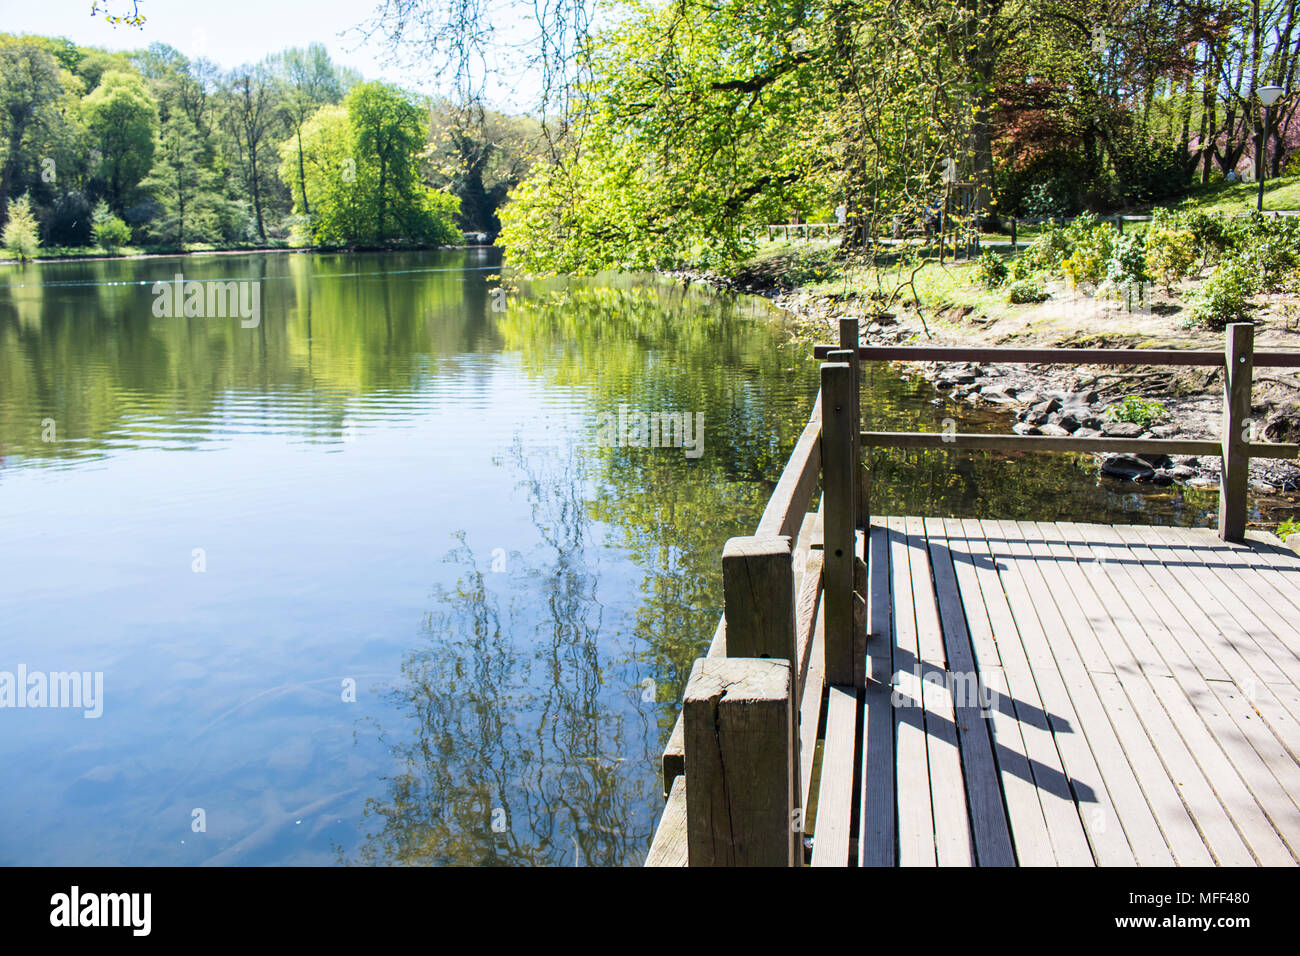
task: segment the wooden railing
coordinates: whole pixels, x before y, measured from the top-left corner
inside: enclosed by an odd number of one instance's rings
[[[919,448],[1202,455],[1222,458],[1218,533],[1225,541],[1244,541],[1249,459],[1300,457],[1300,445],[1263,443],[1250,439],[1253,367],[1300,367],[1300,352],[1253,352],[1253,325],[1228,325],[1224,351],[890,347],[860,346],[857,319],[843,319],[838,346],[816,346],[822,385],[813,411],[767,505],[754,536],[729,539],[722,555],[724,610],[706,657],[694,662],[681,713],[662,758],[666,804],[646,865],[803,865],[803,808],[808,807],[817,731],[823,703],[865,688],[867,588],[866,534],[860,558],[855,549],[857,531],[869,528],[868,476],[862,462],[861,448]],[[880,360],[1035,364],[1217,366],[1224,370],[1223,431],[1220,440],[1061,437],[937,432],[874,432],[861,430],[860,362]],[[849,833],[819,830],[811,862],[844,860]],[[808,511],[819,482],[823,492],[819,512]]]

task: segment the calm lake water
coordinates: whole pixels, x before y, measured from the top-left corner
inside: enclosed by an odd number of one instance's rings
[[[530,284],[504,294],[490,249],[383,255],[254,255],[50,264],[0,269],[0,683],[78,671],[102,690],[88,707],[0,707],[0,864],[379,864],[628,865],[642,861],[661,807],[658,760],[692,661],[707,645],[720,611],[722,542],[753,528],[816,394],[816,365],[760,300],[725,298],[638,275]],[[1216,496],[1114,484],[1074,457],[909,453],[879,457],[874,512],[1154,521],[1203,524]],[[871,371],[864,400],[875,428],[936,428],[950,415],[972,430],[1006,430],[1002,419],[932,404],[933,390],[881,367]],[[165,316],[153,286],[182,272],[187,280],[242,280],[257,285],[258,320]],[[622,448],[604,441],[619,413],[690,412],[703,438],[694,448]]]

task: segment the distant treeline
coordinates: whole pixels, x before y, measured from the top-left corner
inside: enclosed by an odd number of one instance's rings
[[[64,38],[0,35],[0,225],[12,201],[33,214],[43,246],[87,247],[113,232],[103,224],[120,219],[126,228],[114,244],[174,248],[197,244],[231,247],[299,242],[354,247],[459,242],[462,231],[496,234],[496,209],[531,164],[537,124],[527,117],[503,116],[475,103],[459,107],[411,94],[389,84],[365,81],[354,71],[333,62],[321,44],[275,53],[259,63],[225,71],[206,59],[189,59],[168,45],[156,44],[132,53],[77,46]]]

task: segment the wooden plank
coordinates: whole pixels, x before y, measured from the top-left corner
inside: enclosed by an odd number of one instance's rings
[[[823,465],[825,558],[824,574],[825,634],[825,682],[829,685],[849,686],[854,682],[853,638],[854,546],[852,431],[852,370],[848,364],[828,363],[821,367],[822,395],[822,461]]]
[[[1035,571],[1034,563],[1017,522],[980,521],[990,541],[991,551],[999,560],[1001,575],[1026,655],[1068,782],[1077,815],[1091,848],[1087,862],[1110,866],[1133,866],[1136,860],[1121,826],[1105,782],[1093,754],[1048,638],[1048,632],[1065,635],[1066,629],[1048,591]]]
[[[811,785],[822,712],[824,680],[823,682],[822,647],[824,636],[824,619],[823,610],[819,603],[813,634],[813,640],[808,671],[798,709],[799,723],[798,727],[800,754],[801,800],[799,805],[806,809],[810,807]]]
[[[669,796],[673,782],[680,775],[684,773],[685,735],[683,715],[679,712],[661,759],[661,767],[665,799]],[[706,656],[713,659],[726,657],[726,623],[724,614],[717,625]]]
[[[972,631],[972,643],[982,681],[991,693],[993,703],[991,728],[1015,854],[1020,866],[1055,866],[1056,859],[1033,773],[1029,746],[1025,739],[1026,731],[1032,735],[1034,731],[1021,725],[996,648],[998,639],[1014,640],[1014,623],[994,564],[983,545],[975,548],[960,519],[944,519],[943,526],[952,556],[968,624]],[[982,627],[984,621],[990,629],[984,642],[975,638],[974,633]]]
[[[983,682],[975,663],[965,616],[942,521],[926,517],[925,523],[948,671],[963,678],[954,686],[966,689],[954,694],[954,709],[961,750],[961,764],[965,781],[976,860],[980,866],[1014,866],[1015,860],[989,730],[992,715],[983,704]]]
[[[846,867],[849,861],[853,801],[858,702],[856,688],[831,686],[827,690],[827,716],[819,785],[812,862],[813,867]]]
[[[796,674],[799,698],[802,699],[806,679],[812,658],[816,624],[819,611],[823,577],[823,560],[821,552],[811,552],[808,556],[796,606]]]
[[[1050,364],[1120,366],[1127,365],[1194,366],[1219,366],[1222,362],[1222,352],[1206,350],[1156,349],[1017,348],[983,347],[894,346],[861,346],[858,355],[864,361],[922,362],[964,362],[1014,364]],[[819,346],[814,346],[814,356],[820,359],[839,346]],[[1267,353],[1269,361],[1283,360],[1290,361],[1292,353]],[[1296,366],[1300,366],[1300,350],[1294,353]]]
[[[647,867],[685,867],[687,863],[687,806],[685,777],[679,776],[674,781],[644,864]]]
[[[1184,866],[1209,866],[1213,860],[1176,786],[1165,769],[1116,674],[1116,667],[1107,659],[1107,667],[1089,670],[1101,702],[1177,864]],[[1069,586],[1100,653],[1105,654],[1099,634],[1106,634],[1106,644],[1115,647],[1123,644],[1100,597],[1065,544],[1060,530],[1053,522],[1038,522],[1037,526],[1050,552],[1071,582]],[[1141,679],[1140,672],[1129,679]]]
[[[801,858],[794,803],[796,790],[792,669],[787,661],[749,658],[701,659],[696,660],[686,692],[684,708],[686,747],[688,857],[690,866],[792,866]]]
[[[889,533],[883,521],[872,519],[869,529],[868,562],[869,629],[862,724],[862,778],[860,794],[858,861],[860,866],[893,866],[896,861],[894,719],[891,697],[893,673],[892,599],[890,578]]]
[[[1172,780],[1177,784],[1186,806],[1219,866],[1251,865],[1255,859],[1221,801],[1214,785],[1214,773],[1205,768],[1205,762],[1218,769],[1219,762],[1198,753],[1198,746],[1217,752],[1217,745],[1203,733],[1187,730],[1190,740],[1184,738],[1180,723],[1200,724],[1181,693],[1170,694],[1169,684],[1177,686],[1151,645],[1135,613],[1148,620],[1151,613],[1128,578],[1128,564],[1135,564],[1137,559],[1117,560],[1110,548],[1101,543],[1104,526],[1057,523],[1116,626],[1113,635],[1106,635],[1103,644],[1115,665],[1115,673]],[[1150,668],[1144,667],[1136,650],[1156,663]]]
[[[1078,593],[1091,593],[1081,574],[1069,574],[1057,563],[1038,527],[1033,522],[1016,522],[1025,542],[1016,551],[1031,556],[1032,562],[1021,562],[1021,573],[1029,588],[1052,655],[1079,722],[1078,733],[1085,739],[1099,770],[1107,800],[1082,810],[1094,828],[1109,832],[1113,824],[1127,838],[1128,855],[1140,866],[1171,866],[1176,862],[1119,739],[1076,644],[1096,645],[1096,639],[1078,602]]]
[[[1065,452],[1191,455],[1208,457],[1217,456],[1221,450],[1217,442],[1205,440],[1121,438],[1117,437],[1062,437],[1035,435],[936,432],[862,432],[860,438],[863,447],[914,448],[949,450],[1021,451],[1030,452]],[[1276,454],[1286,458],[1284,446],[1277,446]]]
[[[935,838],[921,688],[911,686],[911,675],[919,661],[911,570],[903,518],[891,517],[887,519],[893,595],[891,605],[894,640],[892,684],[896,764],[898,861],[901,866],[932,866],[936,864]]]
[[[1054,733],[1053,720],[1039,693],[1020,632],[1021,616],[1014,614],[1006,573],[1009,569],[1004,560],[994,557],[1000,546],[1001,530],[973,519],[963,519],[962,523],[973,550],[993,561],[1003,612],[1010,620],[1004,624],[1005,632],[995,627],[995,633],[1000,633],[999,649],[1016,717],[1019,721],[1057,864],[1063,866],[1092,866],[1094,861]],[[987,606],[992,595],[980,582]]]
[[[809,420],[798,440],[759,521],[756,535],[794,537],[802,521],[818,484],[821,462],[821,402],[818,394]]]
[[[934,828],[936,858],[939,866],[973,866],[975,858],[962,766],[954,702],[950,689],[952,684],[931,576],[928,547],[923,518],[907,517],[904,521],[912,580],[912,591],[916,617],[918,660],[914,680],[919,680],[922,694]]]
[[[1219,516],[1219,537],[1226,541],[1243,541],[1246,521],[1249,462],[1245,432],[1251,413],[1251,393],[1254,325],[1249,322],[1230,323],[1226,329],[1225,364]]]

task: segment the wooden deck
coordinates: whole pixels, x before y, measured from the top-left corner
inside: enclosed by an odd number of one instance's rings
[[[869,602],[866,688],[827,688],[811,819],[814,865],[1294,865],[1300,857],[1300,558],[1268,536],[1252,536],[1245,545],[1226,544],[1208,529],[901,517],[871,519],[867,557]]]

